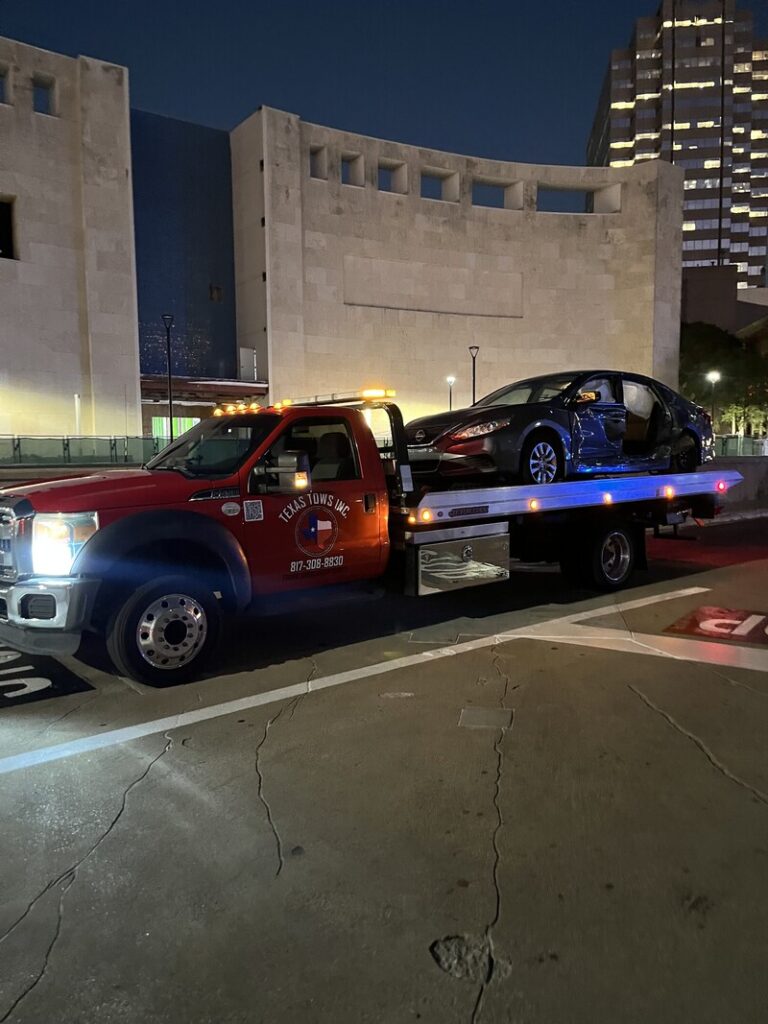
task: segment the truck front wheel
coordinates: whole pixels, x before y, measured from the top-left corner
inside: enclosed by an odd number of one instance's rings
[[[217,641],[220,625],[220,613],[216,596],[189,576],[169,575],[157,579],[137,589],[113,613],[106,631],[106,642],[109,655],[118,671],[129,678],[152,685],[171,685],[188,680],[201,673]]]

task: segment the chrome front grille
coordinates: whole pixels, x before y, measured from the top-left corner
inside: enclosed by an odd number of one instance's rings
[[[17,577],[17,567],[15,559],[15,543],[18,521],[10,510],[0,508],[0,580],[7,581],[14,581]]]

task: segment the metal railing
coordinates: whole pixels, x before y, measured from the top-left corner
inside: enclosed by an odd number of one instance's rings
[[[768,439],[758,438],[736,434],[717,435],[715,439],[715,452],[717,456],[768,456]]]
[[[36,436],[0,435],[0,467],[74,466],[143,465],[169,443],[169,438],[155,437],[113,436]]]

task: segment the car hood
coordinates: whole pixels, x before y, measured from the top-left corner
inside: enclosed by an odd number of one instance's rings
[[[126,470],[26,484],[1,490],[0,504],[15,504],[25,498],[38,512],[57,512],[100,511],[114,508],[160,506],[186,502],[193,494],[226,487],[229,481],[212,483],[203,479],[189,479],[176,472],[141,470]]]

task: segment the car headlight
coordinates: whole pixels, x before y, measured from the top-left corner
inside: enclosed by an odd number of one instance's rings
[[[41,575],[63,576],[69,574],[75,558],[85,543],[98,529],[98,514],[94,512],[67,514],[36,514],[33,519],[32,542],[32,569],[34,574]]]
[[[487,435],[509,425],[509,419],[502,419],[489,421],[474,425],[452,433],[451,437],[456,440],[465,440]]]

